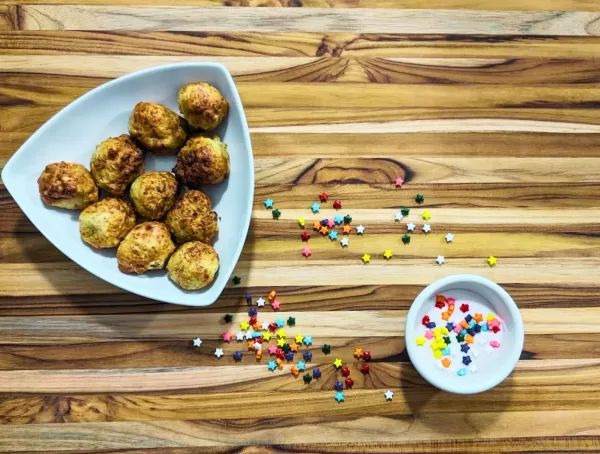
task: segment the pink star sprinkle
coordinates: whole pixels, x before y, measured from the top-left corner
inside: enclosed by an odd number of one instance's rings
[[[450,297],[446,298],[446,303],[449,305],[455,305],[455,301],[457,301],[453,298]]]
[[[305,257],[309,257],[312,253],[311,249],[308,247],[304,247],[302,251],[302,253]]]
[[[271,303],[272,309],[277,310],[281,309],[280,308],[280,304],[281,304],[279,300],[275,300]]]
[[[430,340],[431,339],[434,337],[433,331],[432,330],[428,330],[426,331],[424,336],[428,339]]]
[[[273,344],[269,346],[267,350],[270,355],[275,355],[277,351],[277,346],[274,344]]]
[[[222,337],[224,341],[229,342],[231,341],[232,335],[230,332],[225,332]]]
[[[493,340],[491,341],[490,342],[490,346],[494,348],[499,348],[501,344],[500,343],[500,342]]]
[[[335,224],[334,218],[329,218],[327,223],[328,227],[332,228],[336,225]]]
[[[402,187],[404,183],[404,180],[400,177],[399,177],[395,179],[395,183],[396,187]]]

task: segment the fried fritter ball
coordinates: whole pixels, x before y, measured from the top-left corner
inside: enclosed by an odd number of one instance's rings
[[[138,177],[131,186],[130,191],[130,197],[135,209],[140,216],[150,220],[157,220],[162,219],[173,205],[177,194],[178,182],[171,172],[154,171],[145,173]]]
[[[135,107],[129,120],[129,132],[132,138],[136,140],[145,148],[156,154],[165,155],[175,155],[179,149],[185,143],[188,128],[187,123],[184,119],[163,105],[157,103],[145,102],[140,102]]]
[[[90,173],[82,164],[63,162],[48,164],[38,179],[39,192],[42,199],[45,203],[52,206],[66,209],[77,210],[83,209],[90,204],[98,200],[98,190]]]
[[[81,237],[85,242],[96,248],[110,248],[118,246],[130,230],[134,227],[136,218],[133,209],[130,204],[122,200],[114,198],[107,198],[89,206],[81,212],[79,219],[79,226]]]
[[[219,259],[218,255],[213,247],[198,241],[193,241],[181,245],[173,254],[169,260],[167,267],[169,277],[177,284],[187,290],[196,290],[205,287],[214,281],[215,276],[219,268]]]
[[[125,273],[141,274],[149,270],[163,269],[167,260],[174,250],[175,246],[171,239],[170,232],[164,224],[159,222],[145,222],[135,226],[126,236],[119,246],[117,252],[117,257],[119,269]]]
[[[185,85],[181,87],[178,93],[178,99],[179,109],[192,128],[207,131],[215,130],[229,112],[229,104],[217,88],[207,83],[201,82],[196,82]]]
[[[173,170],[178,179],[193,188],[200,188],[204,186],[214,185],[222,182],[230,174],[230,162],[229,155],[227,151],[227,145],[219,140],[218,136],[206,136],[198,135],[190,138],[179,152],[176,164]]]
[[[217,213],[211,210],[211,203],[210,199],[204,192],[197,190],[190,190],[181,197],[167,214],[165,222],[168,227],[180,243],[197,240],[207,244],[211,244],[218,233],[217,217]]]
[[[100,188],[105,190],[112,195],[119,197],[124,194],[129,184],[143,172],[144,157],[143,152],[139,149],[128,135],[124,134],[117,137],[108,138],[99,144],[93,154],[91,160],[91,172],[95,182]]]

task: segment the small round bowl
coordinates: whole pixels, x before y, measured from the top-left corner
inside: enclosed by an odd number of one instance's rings
[[[524,331],[522,319],[517,306],[509,294],[497,284],[485,278],[475,275],[454,275],[437,280],[425,288],[413,302],[406,318],[405,337],[407,351],[412,363],[416,369],[430,384],[444,391],[459,394],[473,394],[482,392],[494,387],[504,380],[514,369],[520,357],[524,342]],[[461,313],[459,308],[462,302],[470,302],[474,305],[486,306],[488,310],[501,318],[503,322],[501,327],[502,335],[501,347],[488,356],[482,350],[474,364],[482,364],[476,373],[469,372],[464,376],[459,376],[447,369],[442,371],[437,367],[429,345],[417,346],[415,338],[422,335],[422,318],[434,307],[435,297],[439,294],[456,299],[455,317]],[[480,345],[474,344],[471,349],[483,350]],[[458,357],[450,358],[454,361],[461,361],[462,352]]]

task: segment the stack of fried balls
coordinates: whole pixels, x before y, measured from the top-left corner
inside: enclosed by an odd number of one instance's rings
[[[189,290],[202,289],[213,282],[219,267],[219,256],[211,245],[218,234],[217,215],[212,209],[211,199],[200,189],[221,183],[230,173],[230,163],[226,145],[212,133],[228,114],[229,104],[216,87],[204,82],[195,82],[183,86],[178,93],[178,102],[182,117],[161,104],[143,101],[136,105],[129,120],[129,133],[106,139],[97,146],[91,158],[91,173],[82,164],[63,162],[48,164],[38,179],[39,190],[42,200],[50,206],[72,210],[82,210],[79,220],[81,238],[92,247],[100,249],[115,248],[119,268],[123,273],[141,274],[151,270],[167,269],[170,279],[183,288]],[[172,172],[158,171],[144,172],[144,156],[146,152],[162,155],[177,155],[177,160]],[[103,190],[107,197],[99,200],[99,190]]]

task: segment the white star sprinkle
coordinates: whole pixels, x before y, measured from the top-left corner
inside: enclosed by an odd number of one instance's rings
[[[200,347],[202,343],[202,340],[199,338],[197,338],[193,340],[193,346],[196,347]]]
[[[214,355],[218,358],[222,357],[223,355],[224,354],[222,349],[221,348],[217,348],[215,351]]]
[[[388,390],[384,393],[386,401],[387,400],[392,400],[393,398],[394,393],[390,390]]]
[[[259,298],[256,302],[258,307],[264,307],[265,303],[265,300],[263,298]]]
[[[470,369],[471,373],[477,373],[479,369],[478,368],[476,365],[472,364],[469,367],[469,371]]]
[[[340,241],[340,242],[342,246],[343,247],[347,247],[349,244],[349,239],[345,237]]]
[[[243,332],[238,332],[236,335],[236,340],[238,341],[242,341],[244,340],[244,336],[245,336]]]
[[[429,233],[431,230],[431,226],[428,224],[424,224],[422,229],[423,229],[424,234],[425,233]]]
[[[252,334],[248,331],[246,331],[244,335],[245,339],[247,340],[251,340],[252,338]]]
[[[256,341],[253,345],[253,346],[255,350],[259,350],[262,349],[262,344],[257,342]]]
[[[440,255],[438,256],[437,257],[436,262],[440,265],[442,265],[445,261],[445,257]]]
[[[454,235],[452,233],[448,232],[445,236],[445,239],[447,243],[453,242],[454,239]]]
[[[364,226],[360,225],[356,227],[357,234],[363,234],[365,229]]]
[[[262,330],[268,330],[269,328],[269,323],[265,321],[266,322],[263,322],[261,326]]]
[[[410,223],[406,225],[407,229],[407,231],[413,232],[415,228],[416,227],[414,223]]]
[[[401,221],[403,218],[403,216],[401,212],[397,212],[394,217],[395,221]]]

